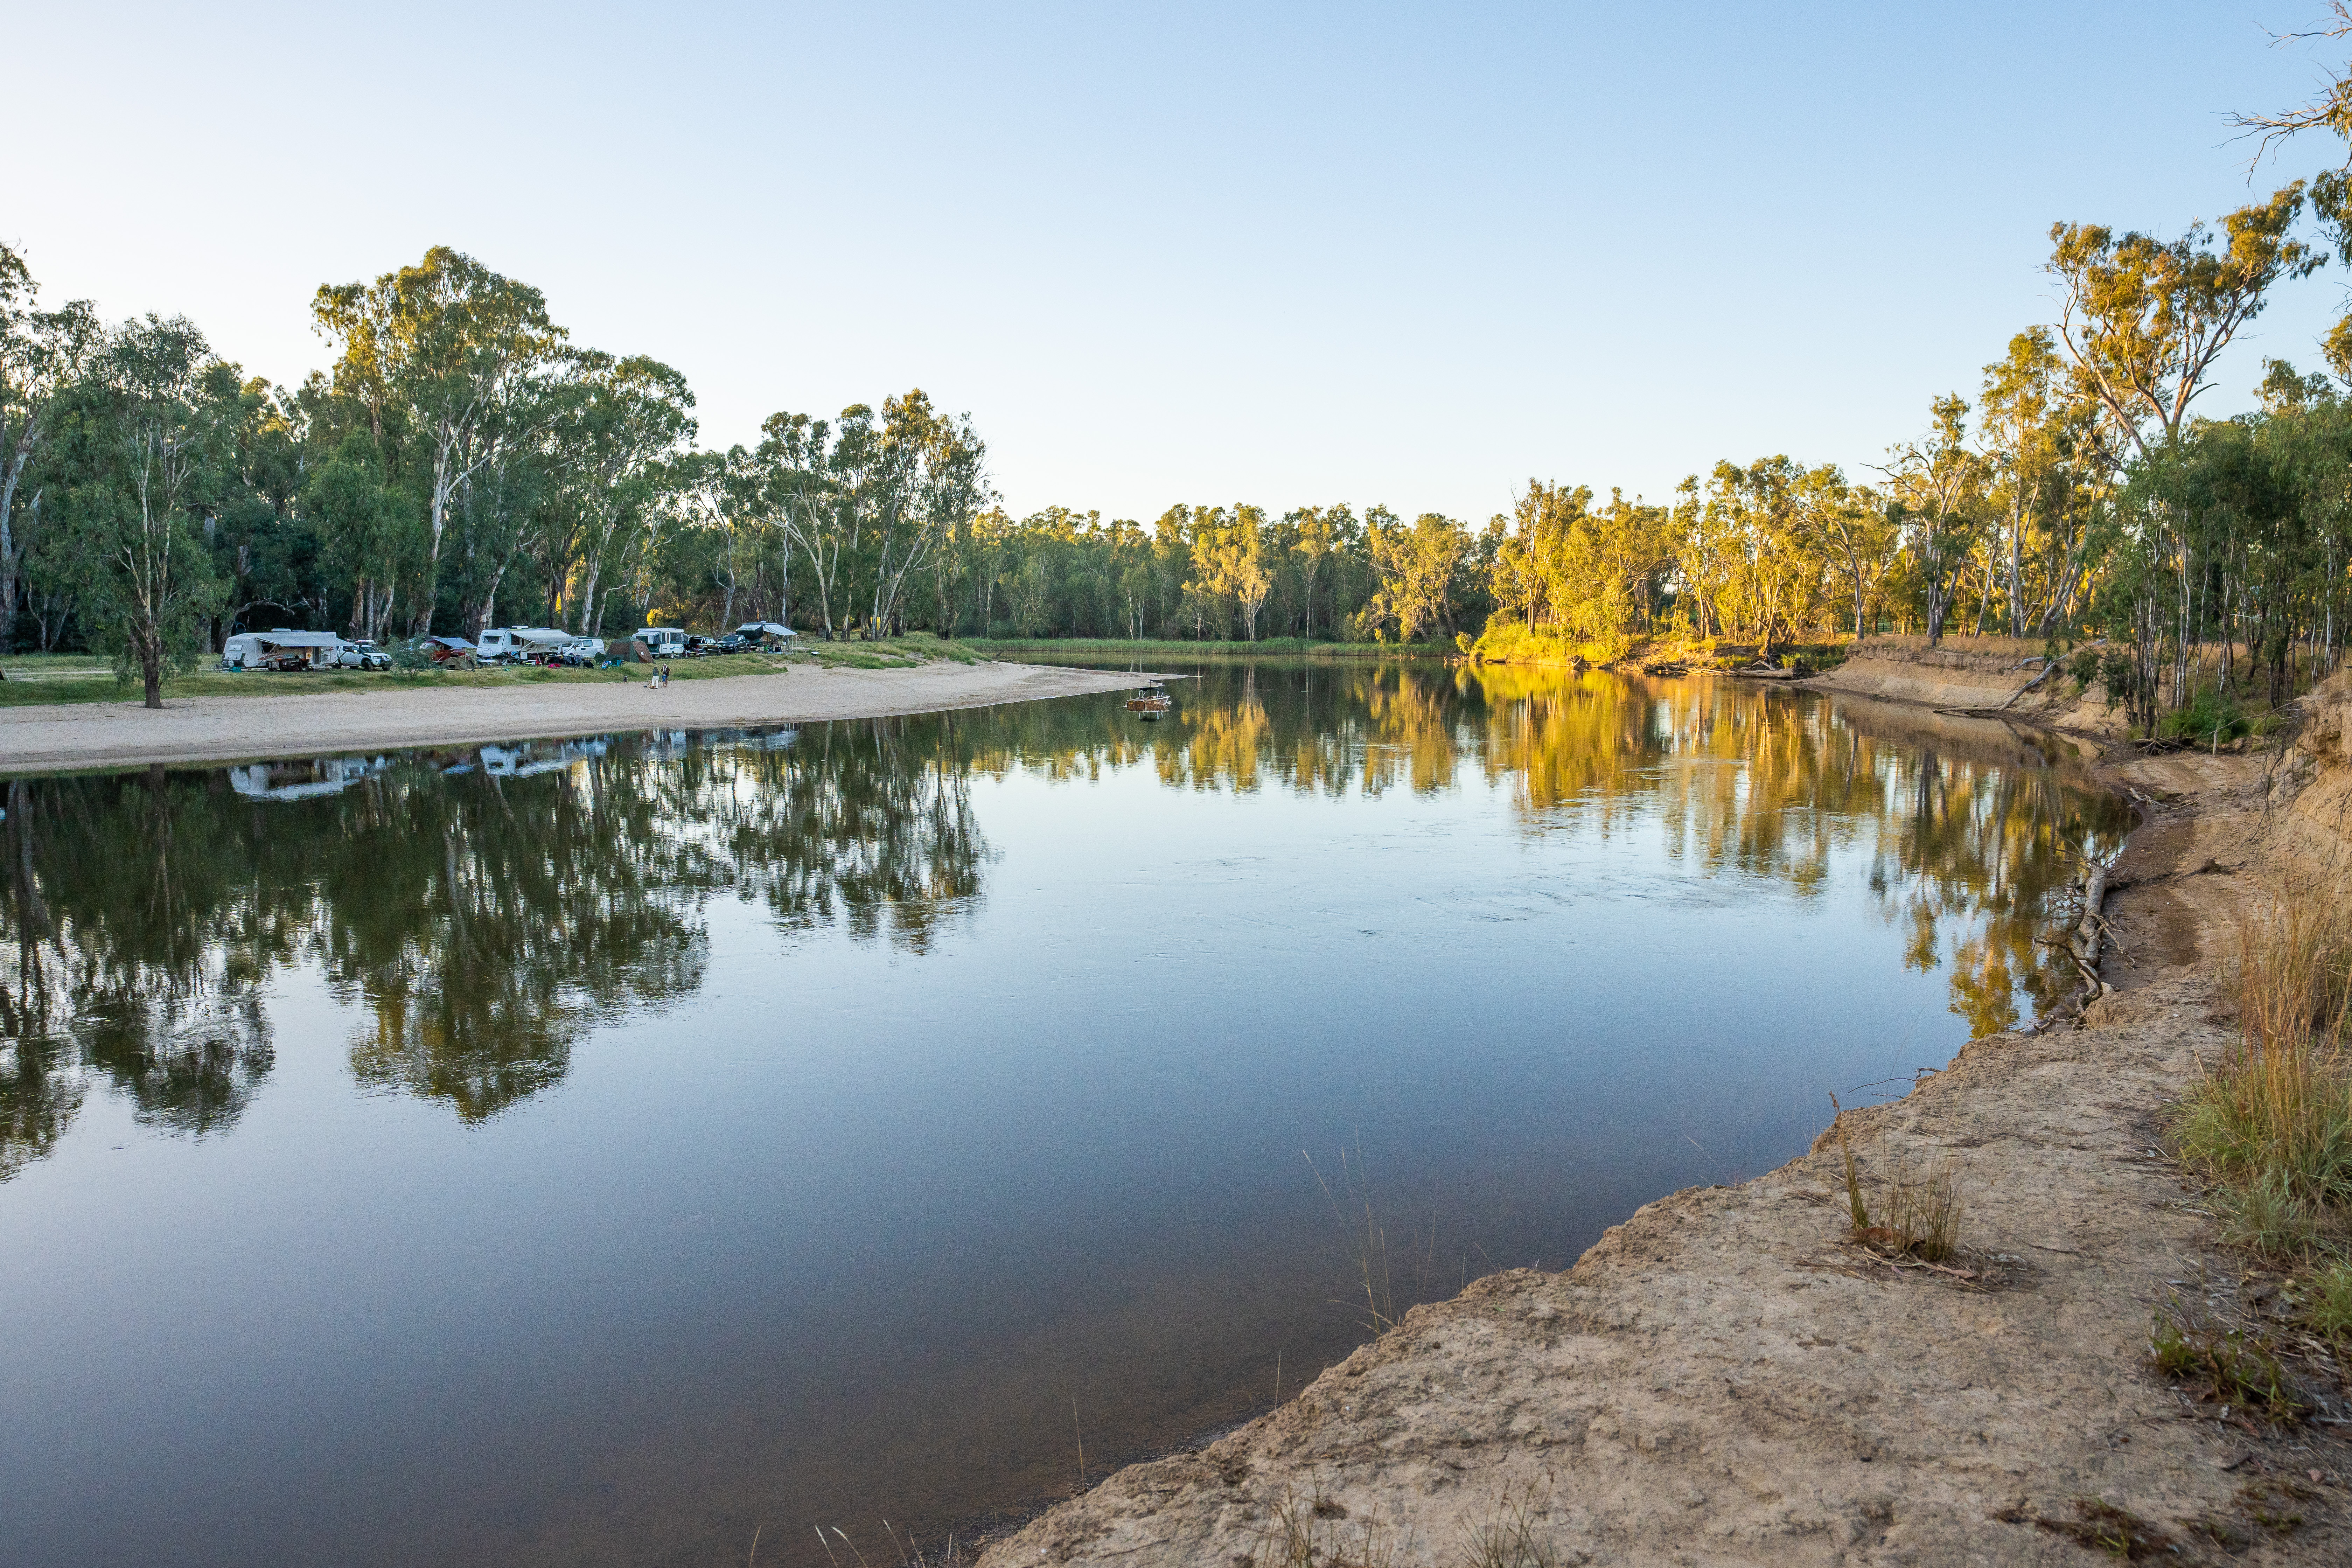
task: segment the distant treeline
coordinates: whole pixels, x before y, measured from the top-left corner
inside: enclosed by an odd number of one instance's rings
[[[2278,697],[2339,661],[2352,530],[2352,318],[2322,345],[2331,376],[2269,360],[2258,414],[2210,422],[2191,412],[2221,354],[2280,286],[2352,251],[2344,172],[2301,182],[2171,240],[2063,222],[2050,231],[2061,319],[2015,334],[1970,399],[1948,394],[1866,479],[1778,454],[1695,473],[1662,503],[1534,479],[1484,524],[1373,506],[1175,505],[1149,523],[1052,508],[1016,520],[997,504],[980,433],[915,391],[827,417],[776,413],[755,445],[702,450],[686,380],[660,361],[583,348],[551,320],[541,292],[446,247],[370,282],[321,287],[311,313],[337,357],[297,388],[247,378],[184,319],[148,316],[107,327],[86,301],[43,310],[24,259],[0,247],[0,648],[109,652],[158,700],[162,677],[247,626],[333,628],[376,640],[530,621],[600,635],[649,622],[712,627],[757,616],[824,636],[925,628],[950,637],[1446,641],[1492,656],[1612,660],[1660,636],[1757,647],[1876,629],[2107,641],[2103,683],[2147,723],[2205,679]]]

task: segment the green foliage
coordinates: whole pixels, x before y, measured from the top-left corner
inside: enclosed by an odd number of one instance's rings
[[[2200,687],[2186,705],[2172,709],[2160,717],[2157,732],[2160,737],[2218,746],[2255,732],[2260,716],[2248,710],[2237,699],[2212,687]]]
[[[2307,1284],[2303,1304],[2303,1321],[2316,1332],[2338,1340],[2352,1339],[2352,1263],[2338,1259],[2315,1271]]]
[[[1533,479],[1486,523],[1370,506],[1174,505],[1149,523],[1052,506],[1016,519],[995,505],[982,438],[918,389],[829,416],[776,413],[753,445],[697,451],[693,391],[659,360],[573,345],[537,289],[446,247],[369,280],[321,288],[312,311],[336,358],[298,388],[270,387],[202,353],[167,402],[184,409],[185,470],[141,491],[140,531],[174,563],[126,598],[119,573],[122,488],[98,461],[158,399],[125,390],[138,344],[201,341],[186,324],[151,318],[106,332],[85,305],[39,312],[22,258],[0,251],[0,637],[41,647],[104,647],[149,676],[254,625],[330,627],[378,640],[529,620],[609,637],[651,620],[716,631],[742,619],[788,619],[826,643],[928,629],[946,637],[1441,646],[1483,658],[1615,662],[1685,640],[1724,640],[1785,665],[1797,648],[1886,629],[2107,643],[2067,666],[2151,733],[2213,742],[2260,731],[2260,716],[2335,663],[2352,607],[2352,408],[2326,378],[2268,363],[2259,415],[2215,423],[2189,416],[2221,346],[2315,256],[2289,232],[2305,195],[2294,185],[2172,240],[2063,224],[2052,235],[2063,319],[2013,334],[1973,397],[1944,394],[1869,485],[1782,453],[1700,468],[1661,502],[1586,484]],[[2346,183],[2331,176],[2310,197],[2341,245]]]

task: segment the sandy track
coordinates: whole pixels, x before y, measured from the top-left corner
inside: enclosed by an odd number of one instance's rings
[[[216,762],[572,736],[635,730],[752,726],[908,714],[1132,689],[1146,678],[1129,672],[991,663],[968,665],[942,662],[898,669],[815,669],[689,680],[652,691],[640,678],[607,685],[565,683],[490,689],[387,687],[380,691],[182,699],[152,712],[134,701],[0,710],[0,773],[51,773],[168,763]]]

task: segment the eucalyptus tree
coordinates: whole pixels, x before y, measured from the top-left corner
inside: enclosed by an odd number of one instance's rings
[[[1757,639],[1760,654],[1769,659],[1776,644],[1809,623],[1823,590],[1824,557],[1815,529],[1817,509],[1811,493],[1825,484],[1841,483],[1833,468],[1818,474],[1783,455],[1772,455],[1743,466],[1719,461],[1708,478],[1703,505],[1717,517],[1711,531],[1728,542],[1727,575],[1715,608],[1718,625]]]
[[[1455,577],[1471,544],[1468,533],[1459,522],[1437,513],[1422,513],[1409,527],[1384,507],[1374,507],[1366,516],[1366,543],[1380,580],[1378,588],[1360,614],[1364,623],[1380,637],[1392,625],[1401,642],[1419,641],[1432,632],[1454,627]]]
[[[1966,422],[1969,405],[1955,393],[1933,400],[1929,430],[1923,437],[1892,447],[1886,473],[1917,578],[1930,646],[1940,641],[1955,596],[1957,570],[1968,558],[1982,504],[1984,461],[1969,445]]]
[[[1857,641],[1866,634],[1868,604],[1890,565],[1899,531],[1895,516],[1885,500],[1867,486],[1849,486],[1833,468],[1820,471],[1825,479],[1812,487],[1811,500],[1815,509],[1815,531],[1841,562],[1853,607],[1853,633]]]
[[[199,331],[184,319],[151,316],[126,322],[111,332],[95,371],[77,386],[51,456],[59,490],[57,530],[43,544],[51,569],[71,581],[84,632],[142,679],[147,708],[161,708],[164,670],[186,662],[203,643],[205,620],[222,597],[209,555],[191,525],[191,509],[216,500],[240,409],[237,374],[214,357]]]
[[[89,301],[71,301],[55,312],[37,310],[37,286],[20,255],[0,244],[0,649],[12,646],[16,616],[26,590],[25,567],[32,540],[16,507],[27,467],[54,427],[59,409],[88,372],[105,345],[105,331]]]
[[[562,455],[561,479],[574,505],[576,548],[550,564],[559,584],[579,584],[570,597],[576,631],[597,636],[604,616],[606,575],[643,599],[643,566],[674,513],[667,506],[667,489],[675,476],[671,466],[697,435],[693,395],[678,372],[645,355],[623,359],[596,351],[575,352],[551,431],[551,444]]]
[[[2163,440],[2178,439],[2189,417],[2190,404],[2207,388],[2215,360],[2241,330],[2262,312],[2276,282],[2307,277],[2326,258],[2289,233],[2304,208],[2305,186],[2296,180],[2263,201],[2225,214],[2219,237],[2201,221],[2170,242],[2134,231],[2118,237],[2107,226],[2059,222],[2049,231],[2053,252],[2045,268],[2064,289],[2058,336],[2084,384],[2141,457],[2148,454],[2151,424]]]
[[[707,539],[707,572],[722,593],[719,626],[733,626],[739,596],[757,614],[781,621],[785,613],[783,583],[779,583],[775,613],[770,616],[762,601],[766,568],[781,533],[769,505],[765,472],[754,455],[739,444],[725,452],[689,452],[671,465],[676,500],[687,518]]]
[[[350,430],[325,462],[313,469],[303,491],[303,507],[321,531],[322,568],[351,595],[350,626],[355,636],[380,642],[385,636],[401,585],[414,578],[422,544],[421,519],[407,495],[387,483],[383,457],[373,435],[364,426]]]
[[[985,468],[986,448],[969,415],[941,416],[919,388],[885,400],[879,426],[856,423],[845,413],[843,443],[835,456],[845,470],[843,495],[857,512],[870,587],[866,596],[867,623],[880,636],[902,629],[908,584],[954,533],[993,499]]]
[[[308,442],[300,404],[261,378],[250,378],[240,389],[222,481],[209,500],[194,507],[197,526],[223,584],[223,599],[207,630],[206,647],[216,649],[230,632],[265,605],[281,611],[280,618],[326,613],[325,584],[311,569],[311,559],[320,542],[301,515]]]
[[[411,604],[411,635],[428,632],[436,606],[445,532],[455,502],[467,479],[513,443],[529,439],[532,426],[526,408],[553,409],[538,397],[533,380],[559,353],[566,334],[551,321],[541,292],[446,247],[434,247],[420,262],[362,283],[321,286],[313,301],[314,324],[341,352],[333,372],[335,389],[364,408],[378,442],[399,446],[415,442],[426,523],[423,561]]]
[[[837,635],[835,606],[842,595],[844,560],[854,533],[844,512],[833,463],[834,436],[831,422],[805,415],[778,412],[762,423],[762,440],[752,456],[761,496],[784,532],[790,549],[797,549],[807,562],[819,629],[828,640]]]
[[[1328,589],[1336,557],[1342,552],[1353,518],[1349,508],[1343,504],[1332,507],[1304,507],[1286,514],[1285,521],[1291,526],[1293,541],[1290,548],[1302,581],[1300,635],[1311,638],[1315,634],[1315,602],[1318,584]],[[1135,587],[1122,575],[1122,591],[1139,626]]]

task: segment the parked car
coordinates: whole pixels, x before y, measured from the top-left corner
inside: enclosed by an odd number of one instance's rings
[[[717,641],[714,651],[722,655],[735,654],[749,650],[758,646],[756,640],[746,637],[740,632],[727,634]]]
[[[706,636],[690,634],[685,638],[687,657],[707,657],[718,651],[717,640]]]
[[[372,640],[361,639],[354,641],[339,641],[331,658],[325,661],[337,668],[374,671],[390,669],[392,661],[389,655]]]

